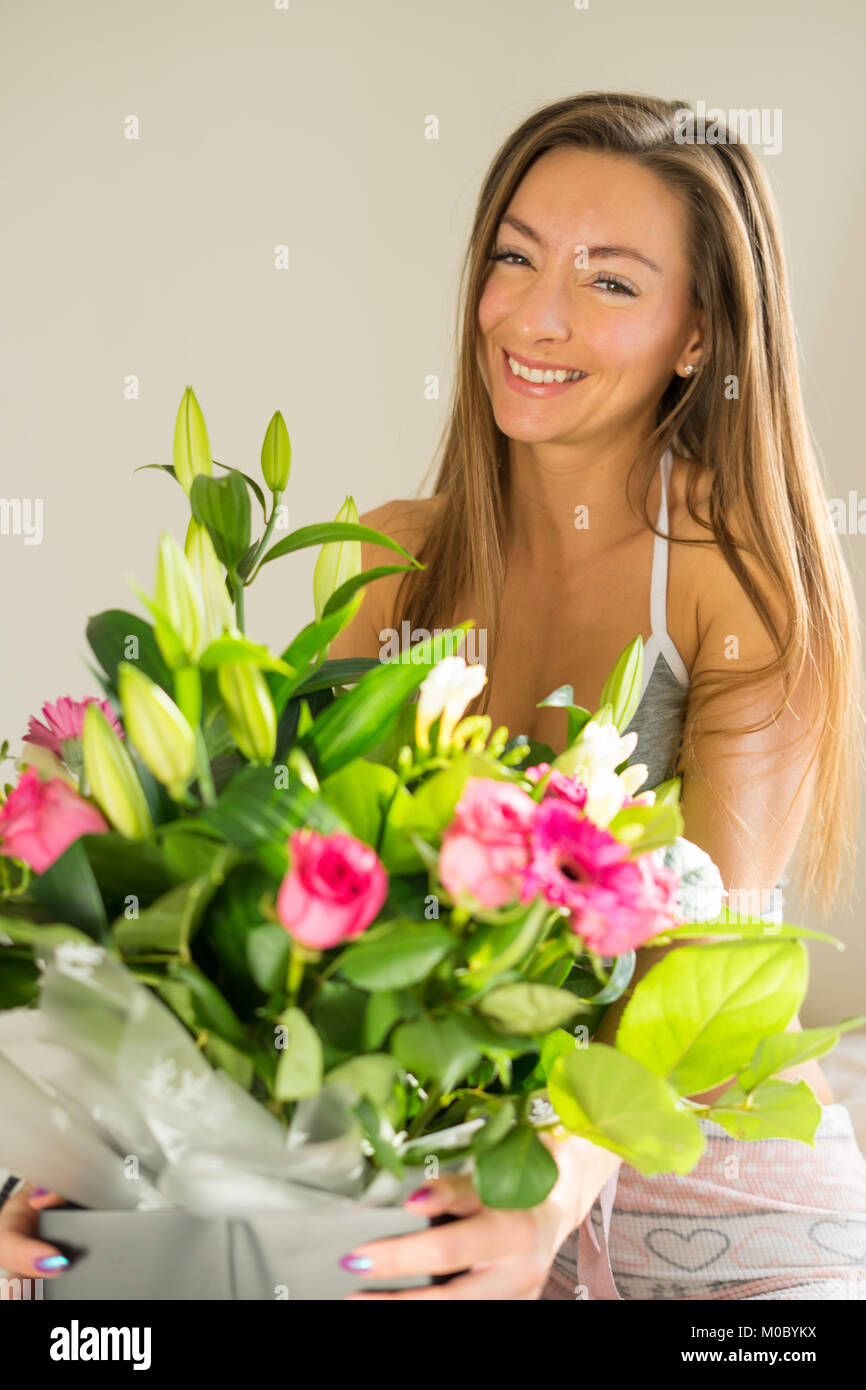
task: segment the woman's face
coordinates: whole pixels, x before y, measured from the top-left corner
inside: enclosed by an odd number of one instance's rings
[[[691,271],[685,256],[686,215],[678,198],[655,176],[630,158],[562,147],[542,155],[522,179],[499,226],[479,307],[479,365],[499,428],[509,437],[529,443],[570,442],[654,426],[656,406],[676,367],[696,358],[704,317],[690,302]],[[516,376],[509,358],[529,371],[581,372],[580,378],[544,384]]]

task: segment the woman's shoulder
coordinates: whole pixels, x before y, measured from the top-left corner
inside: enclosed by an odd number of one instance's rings
[[[671,471],[669,499],[669,532],[674,540],[701,543],[672,546],[671,551],[678,573],[676,591],[687,594],[692,619],[689,625],[692,653],[696,653],[711,631],[718,631],[719,623],[745,621],[746,610],[750,610],[748,624],[754,640],[763,627],[754,604],[730,559],[716,539],[710,524],[713,470],[699,462],[675,457]],[[730,507],[724,519],[739,560],[769,610],[777,626],[784,627],[786,622],[786,605],[780,588],[767,567],[748,545],[745,538],[749,533],[742,507]]]

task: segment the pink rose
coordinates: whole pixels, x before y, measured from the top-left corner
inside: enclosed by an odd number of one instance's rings
[[[124,736],[122,728],[107,700],[100,700],[94,696],[88,696],[79,702],[67,697],[61,697],[56,704],[46,703],[42,706],[43,723],[31,715],[29,718],[28,730],[23,741],[47,748],[62,759],[67,760],[67,754],[80,754],[80,743],[87,704],[96,701],[114,730],[120,737]]]
[[[469,896],[485,908],[495,908],[520,899],[524,874],[529,862],[530,833],[538,806],[524,790],[511,783],[482,778],[469,777],[455,811],[455,818],[445,832],[439,858],[439,876],[446,890],[454,897]]]
[[[4,854],[25,861],[35,873],[42,873],[79,837],[86,834],[107,832],[109,827],[99,811],[75,792],[66,782],[58,778],[41,781],[34,767],[28,767],[0,809],[0,845]]]
[[[289,933],[301,944],[315,950],[323,950],[360,935],[375,918],[387,895],[388,881],[384,868],[374,849],[343,831],[325,835],[311,829],[294,831],[289,839],[290,867],[281,884],[276,902],[277,914]]]

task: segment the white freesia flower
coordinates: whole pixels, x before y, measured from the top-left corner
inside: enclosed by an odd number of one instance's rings
[[[106,955],[104,948],[84,942],[69,940],[58,945],[54,954],[54,964],[60,973],[86,984],[94,984],[92,973],[94,967],[102,963]]]
[[[468,665],[460,655],[445,658],[432,668],[420,687],[415,726],[416,746],[425,750],[429,748],[429,730],[435,719],[440,718],[439,747],[445,747],[449,743],[457,724],[471,700],[480,692],[487,680],[486,668],[480,662]]]

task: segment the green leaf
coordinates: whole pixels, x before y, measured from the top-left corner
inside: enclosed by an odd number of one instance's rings
[[[748,1093],[735,1084],[720,1096],[706,1114],[706,1118],[714,1121],[737,1139],[747,1140],[779,1138],[796,1140],[812,1145],[822,1112],[821,1106],[808,1084],[802,1080],[795,1083],[775,1079],[763,1081]]]
[[[221,1037],[211,1033],[203,1047],[203,1051],[214,1067],[227,1073],[245,1090],[251,1090],[256,1069],[251,1059]]]
[[[724,907],[717,919],[681,924],[649,940],[645,945],[664,944],[671,940],[718,936],[745,939],[754,939],[774,941],[797,939],[808,939],[821,940],[842,947],[842,943],[833,935],[794,924],[765,922],[739,917]]]
[[[676,1095],[669,1084],[622,1051],[602,1043],[590,1043],[586,1048],[576,1049],[554,1060],[548,1080],[549,1099],[566,1129],[618,1154],[647,1177],[664,1172],[687,1173],[695,1166],[705,1148],[705,1138],[695,1115],[677,1108]]]
[[[262,489],[255,479],[241,470],[223,464],[213,459],[213,461],[217,466],[237,475],[241,479],[252,489],[261,507],[264,521],[267,521],[267,508],[264,494]]]
[[[399,1075],[399,1068],[394,1058],[386,1053],[371,1053],[352,1058],[340,1064],[327,1073],[325,1080],[327,1084],[347,1088],[350,1096],[349,1103],[353,1106],[359,1097],[367,1097],[374,1105],[387,1112],[393,1109],[392,1102],[396,1099],[395,1092]]]
[[[250,544],[250,501],[245,482],[234,470],[220,478],[199,474],[194,478],[189,496],[194,518],[207,527],[219,559],[229,570],[233,570],[242,559]]]
[[[413,995],[405,991],[394,991],[386,990],[369,995],[363,1023],[363,1049],[375,1050],[383,1045],[392,1028],[399,1022],[417,1017],[421,1010],[420,1005]]]
[[[362,940],[346,949],[340,958],[340,973],[354,985],[368,991],[401,989],[426,979],[434,968],[457,946],[451,933],[435,923],[399,922],[371,940]]]
[[[285,1025],[288,1031],[287,1047],[279,1053],[274,1084],[274,1095],[281,1100],[295,1100],[317,1093],[321,1086],[323,1071],[323,1053],[321,1041],[313,1025],[301,1009],[289,1008],[277,1017],[276,1023]]]
[[[167,964],[168,977],[188,986],[199,1027],[217,1035],[251,1058],[259,1074],[268,1084],[272,1083],[276,1068],[276,1054],[271,1055],[253,1042],[226,999],[209,978],[194,964],[173,960]]]
[[[244,637],[237,637],[226,634],[209,643],[200,656],[198,664],[202,670],[216,670],[225,662],[247,662],[261,670],[278,672],[288,677],[294,677],[296,671],[281,659],[274,656],[266,646],[252,642]]]
[[[482,1150],[475,1158],[473,1181],[483,1204],[489,1208],[528,1209],[546,1199],[560,1175],[555,1160],[531,1125],[518,1123],[497,1145]]]
[[[116,692],[118,663],[122,660],[135,661],[139,669],[166,691],[173,692],[173,678],[159,650],[152,626],[136,615],[123,610],[111,609],[91,617],[86,626],[87,639],[97,659],[109,678],[112,688]]]
[[[329,542],[358,540],[365,541],[394,550],[410,561],[413,567],[424,568],[406,549],[384,533],[358,523],[340,522],[330,522],[305,526],[291,533],[275,545],[265,554],[260,563],[266,563],[304,548],[317,547]]]
[[[408,565],[393,565],[381,566],[361,572],[348,578],[333,591],[324,606],[322,612],[323,618],[333,611],[339,610],[349,603],[357,591],[379,578],[396,573],[406,572],[416,567],[415,563]]]
[[[375,848],[384,812],[399,788],[406,802],[411,803],[410,793],[400,786],[400,779],[394,769],[359,758],[340,768],[321,782],[321,791],[355,836]]]
[[[40,875],[34,877],[30,889],[38,903],[51,915],[76,927],[95,940],[104,943],[108,929],[108,918],[95,876],[88,859],[82,837],[68,846],[62,855]]]
[[[571,746],[575,741],[592,716],[590,711],[574,703],[573,689],[570,683],[559,687],[538,703],[537,708],[548,706],[565,708],[567,712],[567,746]]]
[[[302,682],[294,692],[298,695],[355,684],[366,673],[380,664],[377,658],[341,658],[327,660],[311,675]]]
[[[857,1016],[835,1025],[783,1033],[761,1040],[749,1065],[738,1074],[738,1082],[745,1092],[753,1090],[773,1073],[788,1069],[824,1055],[835,1046],[841,1034],[866,1025],[866,1016]]]
[[[551,1068],[558,1057],[570,1055],[576,1049],[576,1040],[574,1035],[563,1029],[557,1029],[547,1035],[542,1045],[540,1060],[540,1065],[545,1081],[549,1076]]]
[[[6,1009],[26,1006],[35,1000],[38,995],[39,970],[32,958],[12,955],[10,949],[0,950],[0,1009]]]
[[[290,938],[285,929],[276,923],[266,923],[251,928],[246,935],[246,956],[250,973],[257,986],[266,994],[272,994],[282,987],[286,980],[290,951]]]
[[[633,852],[642,855],[655,849],[667,846],[683,831],[684,824],[679,805],[673,801],[665,801],[657,804],[630,806],[625,807],[613,817],[608,826],[609,832],[617,838],[630,844],[633,848]]]
[[[292,769],[282,780],[286,785],[276,786],[275,769],[266,767],[247,767],[236,775],[224,788],[215,806],[205,808],[186,824],[212,831],[226,841],[244,850],[258,850],[272,846],[275,854],[262,856],[265,866],[280,874],[285,872],[286,863],[285,842],[292,829],[309,826],[323,833],[346,829],[344,822],[323,797],[310,791]]]
[[[125,954],[139,952],[156,952],[177,953],[188,956],[191,939],[200,924],[207,907],[228,872],[238,860],[238,852],[229,846],[222,846],[206,874],[174,887],[132,918],[119,917],[112,926],[112,934],[119,949]]]
[[[401,1065],[423,1083],[433,1079],[445,1093],[452,1090],[481,1059],[481,1053],[474,1039],[453,1014],[436,1019],[428,1017],[402,1024],[391,1036],[390,1049]]]
[[[498,985],[483,996],[476,1005],[477,1010],[496,1028],[522,1035],[544,1033],[558,1027],[579,1011],[580,1003],[570,992],[541,984],[517,982]]]
[[[311,1008],[312,1020],[322,1040],[324,1051],[325,1067],[328,1069],[364,1050],[363,1032],[368,996],[347,983],[340,981],[326,980],[315,995]]]
[[[378,1166],[392,1172],[398,1179],[403,1177],[404,1167],[389,1134],[384,1131],[381,1114],[365,1096],[358,1103],[354,1109],[361,1123],[364,1136],[372,1149],[373,1162]]]
[[[636,986],[622,1016],[616,1038],[616,1048],[639,1060],[656,1075],[668,1078],[682,1095],[690,1096],[722,1083],[747,1064],[763,1036],[783,1030],[796,1012],[805,994],[809,962],[803,945],[792,942],[754,944],[747,942],[700,946],[679,946],[654,965]]]
[[[133,841],[118,833],[109,833],[84,837],[85,852],[102,893],[117,898],[134,894],[140,900],[149,902],[172,887],[180,878],[189,877],[189,872],[178,871],[179,866],[169,858],[163,849],[148,841]]]
[[[418,688],[430,669],[445,656],[455,654],[464,643],[466,629],[472,624],[468,622],[415,645],[408,660],[383,663],[366,674],[353,689],[340,699],[332,701],[301,740],[302,746],[323,779],[357,757],[363,756],[387,734],[409,696]]]

